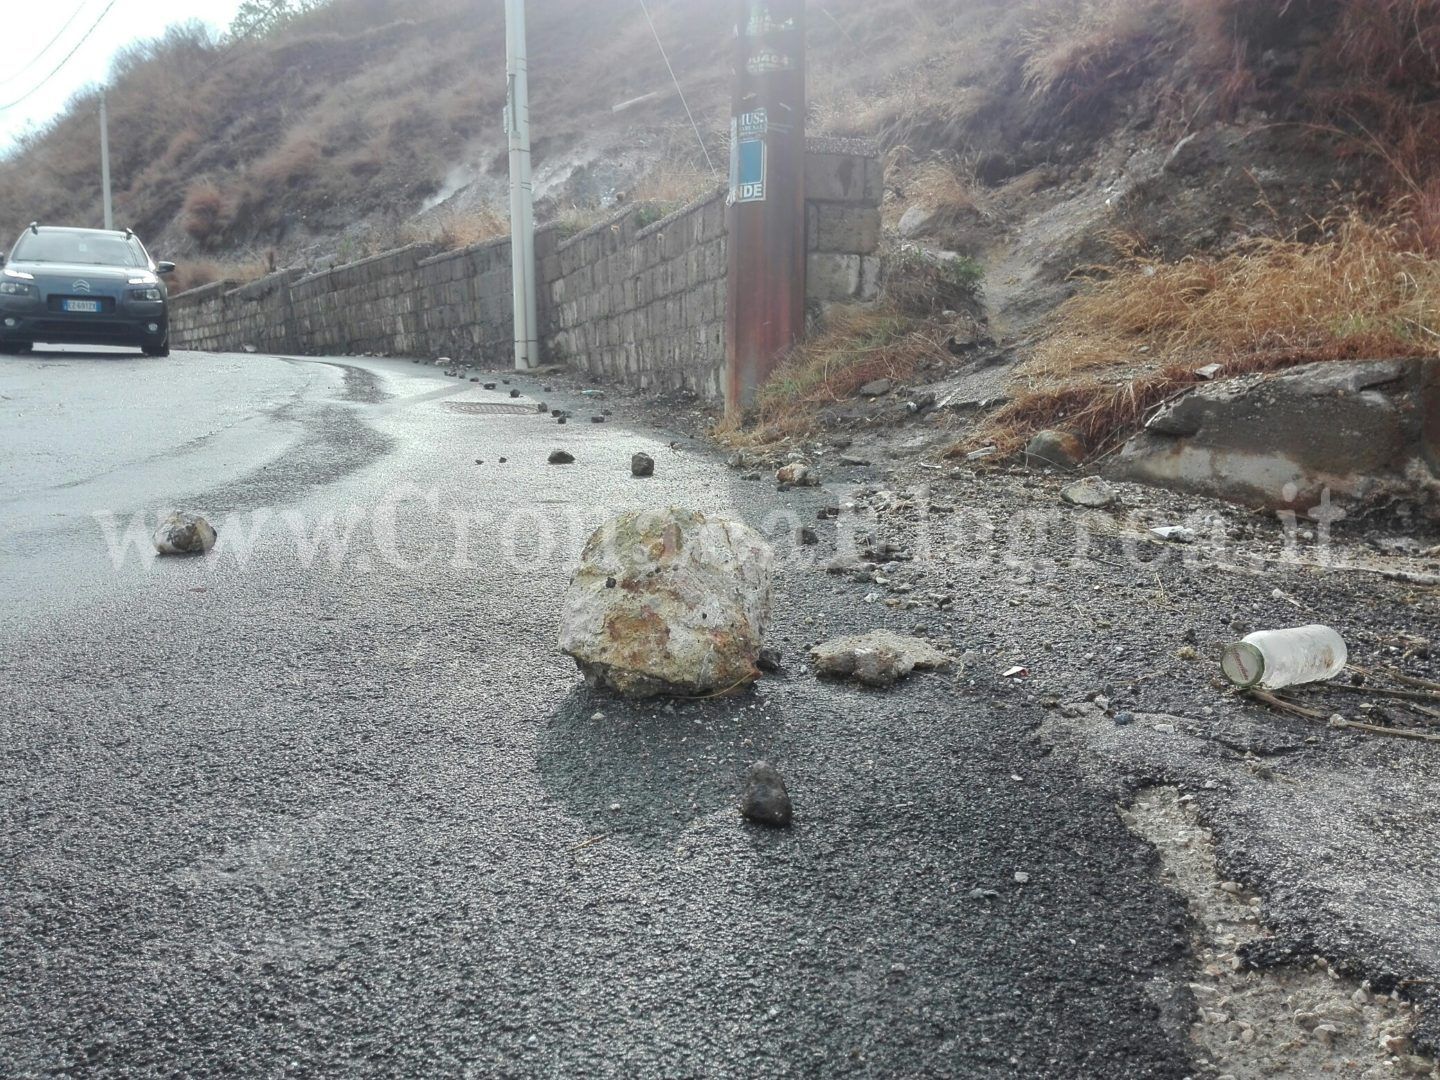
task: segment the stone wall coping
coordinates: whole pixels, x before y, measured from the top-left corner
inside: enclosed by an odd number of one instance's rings
[[[661,232],[672,223],[703,208],[712,202],[727,197],[729,187],[717,187],[712,191],[675,210],[663,217],[638,231],[633,239],[638,241],[656,233]]]
[[[834,136],[808,136],[806,142],[806,154],[856,156],[871,158],[879,158],[881,154],[880,146],[875,142],[869,139]]]
[[[190,306],[194,304],[203,302],[213,295],[228,292],[243,283],[236,279],[221,279],[194,288],[170,297],[168,302],[172,305]]]
[[[434,245],[426,242],[422,242],[404,246],[310,274],[306,274],[293,283],[297,285],[308,283],[324,277],[355,269],[408,253],[424,251],[428,254],[434,254]]]
[[[608,217],[570,236],[559,241],[556,248],[557,252],[565,251],[588,238],[602,233],[622,221],[637,210],[641,204],[632,204],[625,207]]]

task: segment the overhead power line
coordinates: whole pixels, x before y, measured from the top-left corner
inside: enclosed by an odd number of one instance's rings
[[[646,0],[639,1],[660,52],[680,99],[682,105],[696,136],[708,167],[713,174],[719,176],[697,123],[694,118],[669,58],[659,36],[649,10]]]
[[[14,73],[0,78],[0,84],[8,84],[19,79],[40,62],[45,55],[68,31],[89,4],[89,0],[82,0],[54,36],[36,54],[26,65]]]
[[[10,102],[0,106],[0,112],[9,111],[30,98],[53,79],[90,37],[119,0],[111,0],[105,8],[77,42],[51,72],[18,98]]]

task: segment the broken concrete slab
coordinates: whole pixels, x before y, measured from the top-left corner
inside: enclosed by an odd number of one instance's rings
[[[953,667],[953,659],[926,641],[885,630],[876,630],[863,634],[845,636],[814,647],[809,654],[817,675],[838,678],[852,677],[866,685],[878,687],[888,686],[916,671],[942,671]]]
[[[217,540],[216,530],[201,516],[180,512],[174,512],[162,522],[153,538],[156,551],[162,555],[186,555],[207,553],[213,548]]]
[[[609,687],[630,696],[695,695],[731,690],[757,679],[762,637],[770,615],[773,551],[760,535],[743,524],[689,510],[674,508],[626,513],[598,529],[588,540],[562,606],[559,647],[574,658],[591,685]]]
[[[1418,485],[1414,469],[1423,459],[1422,409],[1418,407],[1424,360],[1317,362],[1273,375],[1251,375],[1202,386],[1161,410],[1106,469],[1107,476],[1161,485],[1257,506],[1308,509],[1323,502],[1325,496],[1363,500]]]

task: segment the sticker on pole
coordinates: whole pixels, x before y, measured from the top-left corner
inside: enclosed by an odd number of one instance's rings
[[[767,153],[766,135],[769,128],[766,111],[761,109],[735,116],[732,121],[731,203],[743,203],[764,201],[766,197]]]

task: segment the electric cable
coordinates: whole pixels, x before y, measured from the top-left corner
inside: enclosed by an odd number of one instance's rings
[[[75,22],[83,11],[89,4],[89,0],[81,0],[76,8],[53,37],[39,50],[33,58],[15,73],[0,78],[0,85],[7,84],[15,81],[25,74],[38,63],[53,46],[59,41]]]
[[[48,75],[15,100],[0,106],[0,113],[9,111],[30,98],[52,80],[91,36],[119,0],[111,0],[86,32]]]
[[[696,137],[711,173],[718,177],[719,173],[714,164],[699,128],[694,118],[669,58],[659,36],[645,0],[640,0],[640,4],[676,90]]]

